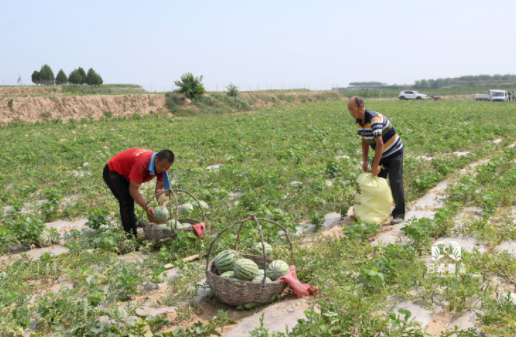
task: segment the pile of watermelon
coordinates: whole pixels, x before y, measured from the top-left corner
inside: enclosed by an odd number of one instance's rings
[[[182,223],[176,220],[169,220],[167,223],[161,224],[157,226],[157,228],[162,229],[176,229],[175,223],[177,222],[177,229],[182,229],[187,228],[191,226],[191,224],[184,222],[186,223]]]
[[[261,283],[265,272],[263,269],[259,269],[258,265],[250,259],[244,258],[238,258],[237,253],[233,250],[225,250],[216,256],[213,263],[221,277],[241,281],[246,281],[256,283]],[[285,275],[290,271],[289,265],[285,262],[281,260],[275,260],[267,266],[267,276],[265,282],[272,282]],[[253,246],[253,253],[259,255],[263,255],[262,243],[260,242]],[[269,244],[265,243],[265,250],[268,257],[272,256],[272,248]]]

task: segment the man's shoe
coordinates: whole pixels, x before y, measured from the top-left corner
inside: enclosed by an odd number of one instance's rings
[[[403,218],[393,218],[390,223],[390,225],[396,225],[401,223],[405,221]]]

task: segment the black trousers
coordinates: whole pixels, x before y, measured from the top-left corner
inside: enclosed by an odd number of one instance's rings
[[[120,214],[123,227],[129,237],[136,237],[137,231],[136,232],[137,219],[135,213],[134,199],[132,197],[129,192],[130,183],[120,174],[109,169],[108,165],[106,165],[103,172],[103,178],[109,188],[119,203],[120,207]]]
[[[395,203],[395,207],[392,213],[393,218],[399,218],[404,219],[405,215],[405,202],[403,180],[403,154],[401,154],[394,158],[387,161],[380,161],[380,166],[383,166],[384,168],[380,170],[379,177],[386,179],[388,175],[393,198]]]

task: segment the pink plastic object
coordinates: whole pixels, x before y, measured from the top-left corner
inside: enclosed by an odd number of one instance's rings
[[[294,265],[291,265],[289,273],[277,279],[276,282],[280,282],[282,281],[286,282],[295,293],[298,297],[307,296],[317,293],[317,289],[307,284],[302,284],[297,278]]]

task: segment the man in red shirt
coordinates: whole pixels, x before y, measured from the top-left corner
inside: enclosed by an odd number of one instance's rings
[[[143,183],[152,180],[155,176],[157,179],[155,190],[155,194],[170,188],[170,184],[168,176],[168,171],[174,162],[174,155],[172,151],[168,150],[164,150],[157,152],[139,148],[133,148],[124,151],[114,156],[105,167],[103,173],[103,178],[106,183],[119,203],[120,207],[120,213],[123,226],[128,235],[136,237],[136,231],[137,219],[135,213],[134,201],[144,208],[149,220],[153,222],[155,221],[153,208],[149,206],[145,207],[146,202],[138,191],[139,186]],[[165,193],[157,197],[157,203],[164,204],[166,200]]]

